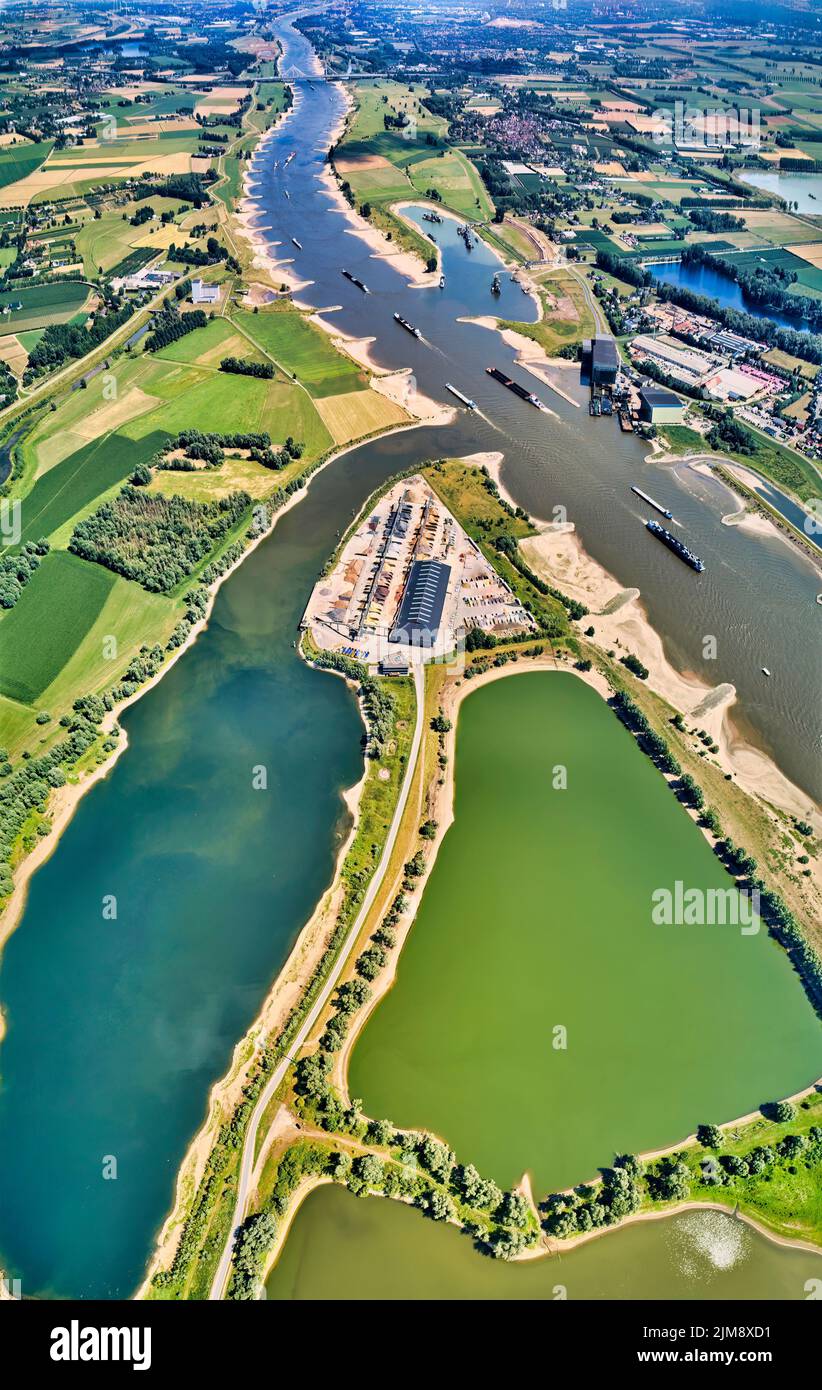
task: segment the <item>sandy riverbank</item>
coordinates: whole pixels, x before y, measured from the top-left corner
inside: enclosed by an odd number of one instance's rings
[[[591,610],[587,624],[595,627],[594,643],[604,651],[633,652],[649,670],[648,687],[711,734],[721,750],[716,758],[746,792],[767,803],[812,822],[818,835],[822,829],[822,816],[812,797],[792,782],[766,753],[742,739],[732,722],[731,712],[737,696],[734,685],[722,682],[712,687],[693,673],[679,672],[667,658],[662,639],[650,623],[637,588],[625,588],[584,549],[571,523],[559,526],[534,518],[539,534],[521,542],[522,555],[538,575]],[[505,502],[518,505],[501,480],[502,453],[473,456],[473,461],[488,468]],[[770,535],[780,535],[764,517],[752,517],[755,528],[765,527]]]
[[[571,526],[559,527],[547,526],[536,536],[523,541],[520,548],[528,564],[542,577],[589,608],[597,647],[634,653],[649,670],[648,687],[711,734],[719,747],[718,762],[746,792],[783,811],[811,820],[819,834],[822,818],[811,797],[789,780],[768,755],[742,739],[728,718],[737,697],[734,686],[725,682],[712,687],[692,673],[678,671],[666,656],[662,640],[648,619],[637,589],[625,589],[585,551]]]
[[[338,210],[348,223],[345,234],[356,236],[368,246],[374,258],[388,261],[409,283],[411,288],[429,288],[438,285],[439,270],[426,271],[415,253],[401,248],[350,206],[330,165],[327,165],[318,179],[337,205]]]
[[[323,316],[338,306],[333,306],[310,315],[310,321],[327,333],[335,347],[372,374],[371,387],[401,407],[419,423],[430,425],[447,425],[453,421],[457,413],[454,407],[444,405],[420,391],[411,367],[395,370],[384,368],[374,360],[371,349],[377,337],[356,338],[344,332]]]

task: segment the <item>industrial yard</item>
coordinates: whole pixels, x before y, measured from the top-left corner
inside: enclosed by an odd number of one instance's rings
[[[534,621],[421,475],[402,480],[381,497],[346,540],[330,573],[322,577],[314,588],[302,622],[319,646],[390,671],[403,669],[415,649],[437,657],[454,651],[472,627],[503,636],[534,629]]]

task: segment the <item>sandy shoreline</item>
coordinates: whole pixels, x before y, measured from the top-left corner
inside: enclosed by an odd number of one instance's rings
[[[595,644],[605,650],[633,652],[649,670],[648,687],[712,734],[721,751],[716,758],[746,792],[791,814],[810,819],[818,835],[822,829],[822,816],[812,797],[791,781],[768,754],[743,739],[732,724],[732,710],[736,700],[736,688],[728,682],[712,687],[692,672],[680,672],[667,658],[662,639],[648,619],[638,588],[625,588],[585,550],[571,523],[559,527],[534,517],[539,534],[520,543],[523,556],[536,573],[591,610],[585,625],[595,627]],[[501,481],[502,454],[487,456],[485,462],[505,501],[516,507],[516,501]],[[752,529],[779,536],[764,517],[749,518]]]

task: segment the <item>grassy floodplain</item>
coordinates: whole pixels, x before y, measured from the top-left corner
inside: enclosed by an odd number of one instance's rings
[[[353,1050],[349,1083],[369,1114],[388,1115],[397,1125],[431,1128],[503,1185],[531,1170],[539,1190],[568,1185],[592,1174],[603,1158],[602,1134],[614,1149],[645,1150],[671,1142],[704,1119],[742,1113],[768,1097],[796,1089],[818,1070],[818,1025],[787,963],[765,934],[743,937],[737,927],[653,925],[651,893],[680,879],[689,887],[728,889],[728,880],[701,836],[595,692],[569,674],[531,673],[473,692],[461,709],[457,740],[455,823],[444,841],[399,966],[398,981],[367,1024]],[[553,768],[568,768],[568,790],[552,790]],[[555,1050],[553,1029],[567,1028],[567,1049]]]
[[[370,219],[402,245],[428,258],[431,244],[392,213],[391,205],[404,199],[430,196],[432,189],[445,207],[470,220],[483,221],[493,215],[493,204],[475,167],[462,151],[447,143],[448,122],[429,111],[423,102],[428,90],[420,85],[381,80],[357,84],[353,91],[355,106],[346,133],[335,151],[335,164],[340,179],[348,183],[356,206],[368,205]],[[385,129],[385,117],[408,122],[404,126]]]

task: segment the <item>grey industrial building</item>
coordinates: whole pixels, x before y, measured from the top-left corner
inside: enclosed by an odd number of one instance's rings
[[[412,563],[395,625],[390,634],[389,641],[412,644],[418,641],[425,645],[432,645],[436,643],[451,571],[450,566],[434,560],[423,560]]]
[[[619,365],[619,356],[615,339],[609,335],[599,334],[583,342],[582,357],[582,365],[583,373],[593,385],[613,385],[616,381]]]
[[[655,424],[662,423],[677,424],[683,420],[686,407],[677,395],[664,387],[654,385],[650,386],[646,385],[640,389],[640,419],[646,422]]]

